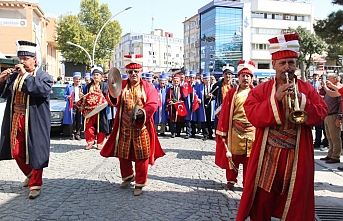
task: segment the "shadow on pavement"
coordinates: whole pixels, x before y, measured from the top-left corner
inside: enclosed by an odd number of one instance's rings
[[[173,177],[166,177],[153,175],[149,175],[148,178],[150,180],[157,180],[165,182],[167,186],[171,183],[176,184],[181,186],[185,186],[191,188],[195,190],[201,188],[205,189],[218,190],[223,190],[224,188],[224,183],[215,181],[216,180],[205,180],[194,178]]]
[[[212,151],[201,151],[195,150],[177,149],[163,148],[164,152],[167,154],[168,152],[172,152],[177,153],[177,155],[176,157],[180,159],[187,159],[198,160],[202,160],[202,157],[205,156],[214,156],[215,153]]]
[[[34,200],[28,199],[29,189],[22,187],[20,182],[13,182],[0,180],[0,214],[2,214],[1,220],[114,220],[183,220],[190,219],[192,220],[216,218],[222,220],[234,220],[235,215],[231,210],[238,207],[239,199],[234,199],[228,194],[222,192],[204,189],[195,191],[175,190],[166,191],[161,189],[152,190],[151,188],[145,187],[142,195],[137,197],[133,196],[133,186],[123,189],[119,188],[119,183],[111,183],[107,181],[80,179],[62,179],[44,179],[44,184],[42,190],[41,196]],[[219,185],[218,183],[211,181],[204,182],[199,180],[200,187],[213,189],[213,185]],[[177,182],[183,183],[185,181],[179,178]],[[158,179],[155,175],[150,177]]]
[[[63,144],[63,143],[57,145],[53,144],[50,144],[50,152],[55,153],[65,153],[71,151],[80,150],[78,149],[83,150],[85,148],[86,144],[81,141],[80,144],[81,145],[74,145],[66,143]],[[95,147],[91,150],[87,150],[89,151],[93,151],[93,149],[96,150]]]

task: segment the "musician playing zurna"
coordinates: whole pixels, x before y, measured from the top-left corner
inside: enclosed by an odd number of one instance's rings
[[[249,158],[255,135],[255,129],[247,119],[243,106],[248,94],[253,87],[252,84],[252,79],[255,67],[255,64],[251,61],[240,60],[237,67],[238,73],[239,85],[229,90],[223,102],[216,132],[216,143],[215,164],[224,169],[226,169],[226,177],[227,183],[224,189],[231,190],[237,182],[238,173],[237,169],[241,163],[243,166],[243,187]],[[228,159],[226,152],[230,151],[232,159]],[[232,161],[234,165],[229,164],[229,160],[233,160]]]
[[[92,116],[84,119],[85,130],[84,133],[87,144],[85,149],[88,150],[92,148],[96,143],[98,151],[102,149],[106,136],[109,132],[109,126],[107,116],[106,107],[99,112]],[[91,72],[92,76],[91,82],[85,86],[82,93],[86,96],[86,94],[94,92],[97,90],[101,90],[101,92],[105,97],[108,90],[107,83],[102,81],[103,68],[99,67],[93,67]],[[96,133],[96,140],[95,137],[95,131]]]
[[[120,95],[115,95],[110,90],[106,97],[110,105],[117,107],[117,112],[115,117],[114,124],[111,134],[100,153],[104,157],[118,157],[120,164],[120,169],[123,182],[121,183],[120,188],[128,187],[131,182],[136,181],[134,192],[134,196],[138,196],[142,194],[142,188],[146,185],[148,174],[148,164],[153,165],[156,159],[163,156],[164,154],[159,142],[154,126],[153,115],[156,110],[158,103],[158,93],[152,84],[141,79],[143,58],[140,54],[124,55],[125,66],[129,79],[122,81],[122,89]],[[132,161],[135,162],[135,173],[133,169]],[[122,79],[114,79],[120,81]]]
[[[237,215],[236,221],[244,221],[249,215],[251,221],[262,220],[269,220],[273,217],[287,221],[299,220],[314,221],[314,156],[312,132],[312,127],[321,125],[328,112],[327,105],[312,85],[297,78],[295,74],[299,48],[298,34],[287,34],[269,39],[270,45],[269,49],[272,55],[272,65],[276,72],[275,78],[261,84],[251,90],[244,104],[245,112],[248,120],[257,129],[247,169],[244,188]]]
[[[81,84],[81,72],[74,72],[73,75],[73,84],[70,84],[66,86],[64,93],[64,99],[67,101],[65,111],[64,113],[63,124],[69,125],[70,137],[71,140],[78,139],[76,140],[81,140],[80,133],[81,135],[81,125],[82,117],[80,109],[74,104],[79,101],[79,100],[82,95],[83,88]]]
[[[8,69],[4,70],[0,76],[0,93],[2,97],[7,99],[7,102],[2,125],[0,147],[0,160],[15,159],[19,167],[26,177],[23,186],[30,188],[29,198],[33,199],[39,196],[43,182],[42,178],[43,168],[48,166],[50,150],[50,131],[51,125],[50,102],[50,94],[52,89],[53,81],[49,74],[37,68],[36,43],[25,41],[17,41],[17,55],[20,63],[16,65],[14,70]]]
[[[215,102],[213,94],[213,90],[214,91],[219,88],[213,88],[211,84],[210,83],[210,74],[208,73],[204,73],[203,76],[203,83],[198,85],[196,88],[197,93],[198,97],[201,101],[198,103],[200,103],[199,107],[197,111],[197,119],[200,124],[201,122],[201,126],[203,134],[203,139],[204,141],[208,139],[214,139],[213,135],[214,121],[215,116],[214,115],[214,110]]]

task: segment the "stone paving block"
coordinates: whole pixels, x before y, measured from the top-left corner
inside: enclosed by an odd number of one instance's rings
[[[118,158],[104,158],[94,149],[87,151],[83,150],[85,144],[84,140],[80,142],[52,136],[51,147],[50,167],[44,169],[43,178],[44,183],[41,196],[33,201],[28,199],[29,189],[21,187],[24,177],[14,161],[0,161],[0,167],[2,171],[0,175],[0,214],[6,215],[4,220],[53,220],[138,220],[234,220],[242,192],[242,170],[240,166],[238,181],[233,191],[225,191],[225,171],[217,167],[214,163],[215,144],[213,140],[204,142],[196,139],[185,140],[181,138],[171,139],[161,139],[162,146],[167,154],[163,157],[157,160],[155,166],[149,166],[149,173],[147,185],[143,190],[143,194],[138,197],[133,196],[133,184],[126,189],[119,188],[121,180]],[[324,181],[316,184],[316,193],[331,195],[337,194],[338,188],[334,189]],[[127,208],[135,208],[128,213]],[[26,208],[25,211],[13,208]]]

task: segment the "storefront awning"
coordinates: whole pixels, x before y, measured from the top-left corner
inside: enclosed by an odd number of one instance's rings
[[[260,69],[260,70],[254,72],[255,77],[260,78],[270,77],[274,77],[275,75],[275,70],[265,70],[265,71]]]
[[[19,63],[18,59],[14,59],[4,58],[0,58],[0,64],[15,65]]]

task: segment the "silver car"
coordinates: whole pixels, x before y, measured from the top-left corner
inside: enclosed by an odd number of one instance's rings
[[[51,122],[51,131],[59,131],[64,134],[62,135],[65,136],[70,136],[70,130],[69,125],[67,125],[63,124],[64,111],[65,111],[66,106],[66,102],[64,99],[64,93],[66,86],[65,84],[56,84],[52,86],[52,89],[50,97],[50,102]]]

